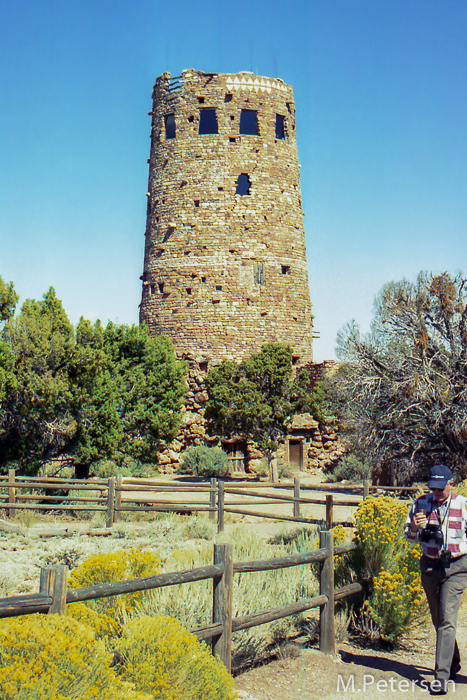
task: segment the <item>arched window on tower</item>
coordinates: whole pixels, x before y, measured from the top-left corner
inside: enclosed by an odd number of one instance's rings
[[[258,126],[257,115],[257,111],[251,110],[242,109],[240,119],[240,128],[239,130],[241,135],[259,135]]]
[[[242,195],[240,196],[246,195],[250,195],[251,182],[248,175],[245,173],[241,173],[238,177],[236,184],[236,190],[235,194]]]

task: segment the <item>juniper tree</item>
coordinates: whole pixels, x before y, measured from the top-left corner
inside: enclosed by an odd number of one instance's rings
[[[82,475],[86,475],[93,460],[110,459],[120,464],[127,458],[147,463],[155,462],[162,443],[174,438],[181,420],[180,411],[185,394],[184,363],[177,361],[171,341],[164,337],[150,338],[146,327],[132,327],[109,323],[104,330],[98,320],[94,325],[82,318],[75,330],[51,287],[40,301],[26,300],[16,318],[12,316],[12,303],[7,307],[0,340],[0,470],[14,465],[24,472],[36,473],[45,462],[60,455],[68,456]],[[3,298],[0,285],[0,306]]]
[[[205,381],[209,397],[206,407],[207,428],[210,433],[220,435],[226,438],[241,437],[246,440],[252,440],[264,453],[268,460],[270,477],[274,482],[277,478],[274,468],[275,455],[280,441],[288,431],[293,415],[305,409],[309,402],[307,390],[309,379],[305,371],[295,379],[292,378],[292,347],[279,343],[270,343],[262,346],[261,351],[238,363],[225,360],[208,374]]]

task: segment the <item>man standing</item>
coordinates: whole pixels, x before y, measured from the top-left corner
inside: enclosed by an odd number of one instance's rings
[[[432,621],[436,631],[435,680],[432,684],[432,694],[447,694],[448,680],[453,680],[460,669],[460,656],[456,638],[456,623],[463,592],[467,585],[467,499],[454,493],[451,488],[453,484],[451,471],[446,465],[441,464],[432,467],[427,485],[431,492],[418,498],[410,509],[405,526],[405,535],[409,542],[420,542],[423,554],[420,560],[421,580],[429,605]]]

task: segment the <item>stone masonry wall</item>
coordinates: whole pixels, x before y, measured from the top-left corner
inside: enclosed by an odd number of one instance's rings
[[[264,342],[286,342],[293,347],[296,365],[312,361],[312,318],[308,284],[298,161],[295,133],[295,108],[292,88],[279,79],[262,78],[249,73],[221,74],[187,70],[176,80],[166,73],[158,78],[153,93],[153,101],[146,240],[140,320],[146,322],[152,334],[164,333],[173,339],[178,351],[215,364],[224,359],[239,360],[259,350]]]
[[[220,445],[218,438],[211,438],[206,435],[204,413],[208,395],[205,389],[204,380],[206,373],[191,356],[183,356],[189,363],[189,370],[187,376],[188,390],[186,400],[186,405],[181,428],[175,440],[159,455],[159,470],[163,473],[172,473],[177,470],[183,452],[190,446],[203,444]],[[340,441],[338,422],[330,418],[322,426],[308,414],[302,414],[294,417],[292,429],[280,447],[277,454],[279,467],[289,465],[289,440],[299,440],[303,444],[303,471],[310,473],[328,469],[340,460],[345,451]],[[263,455],[252,443],[248,443],[246,457],[248,471],[255,471],[261,467]]]

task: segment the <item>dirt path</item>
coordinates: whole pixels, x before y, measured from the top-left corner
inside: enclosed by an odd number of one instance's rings
[[[235,677],[239,700],[360,700],[371,700],[421,698],[431,697],[428,688],[433,676],[432,672],[435,642],[433,630],[427,626],[425,634],[410,649],[387,652],[365,649],[346,643],[338,643],[336,656],[327,656],[314,649],[300,649],[296,657],[283,658]],[[467,700],[467,607],[464,602],[458,625],[458,640],[464,662],[465,673],[461,672],[450,689],[449,696],[462,700]]]

